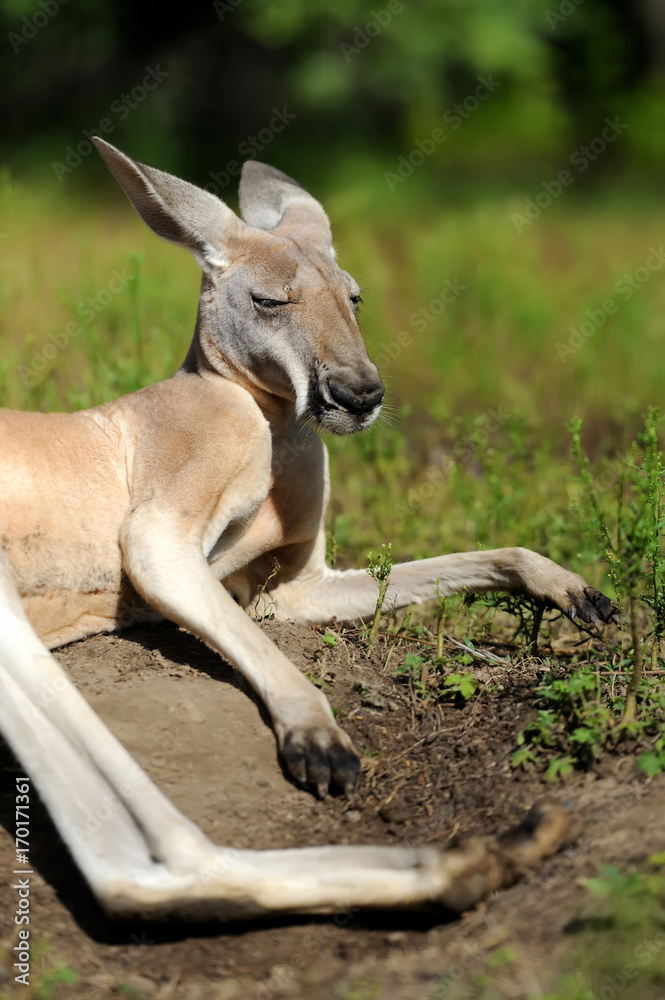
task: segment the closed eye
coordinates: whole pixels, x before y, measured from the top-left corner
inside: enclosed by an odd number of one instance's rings
[[[252,300],[257,307],[267,309],[272,309],[289,304],[288,300],[283,301],[256,296],[252,294]]]

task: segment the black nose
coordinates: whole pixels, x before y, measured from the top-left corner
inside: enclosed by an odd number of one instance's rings
[[[351,391],[329,380],[328,387],[332,399],[341,407],[354,414],[360,414],[368,412],[375,408],[383,400],[385,393],[385,388],[381,382],[367,390]]]

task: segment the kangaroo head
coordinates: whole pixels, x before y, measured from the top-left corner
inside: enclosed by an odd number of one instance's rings
[[[142,217],[155,233],[190,250],[204,271],[194,349],[198,366],[239,381],[258,396],[271,396],[293,401],[297,415],[334,434],[346,434],[369,427],[379,414],[385,390],[374,364],[370,361],[356,319],[361,290],[351,276],[340,269],[335,260],[329,222],[321,205],[295,182],[274,168],[252,161],[245,162],[240,183],[241,219],[215,195],[161,171],[135,161],[102,139],[95,139],[98,150]]]

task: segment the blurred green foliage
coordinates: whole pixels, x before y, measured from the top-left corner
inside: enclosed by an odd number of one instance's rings
[[[626,298],[615,290],[661,245],[665,206],[657,190],[665,149],[665,22],[658,5],[617,0],[376,0],[320,0],[221,0],[188,4],[172,19],[155,0],[58,4],[57,0],[0,0],[0,108],[2,112],[0,202],[0,398],[6,405],[39,408],[87,406],[171,374],[183,358],[193,327],[199,278],[194,262],[148,234],[128,208],[82,132],[111,119],[110,139],[140,159],[179,173],[234,201],[237,179],[229,164],[253,154],[287,170],[322,200],[330,213],[341,262],[364,286],[363,331],[390,389],[385,421],[369,435],[331,443],[333,470],[346,489],[334,499],[331,516],[342,550],[362,559],[368,547],[393,539],[399,556],[474,545],[522,542],[576,565],[587,561],[568,514],[572,496],[565,424],[575,414],[585,419],[588,449],[595,459],[627,444],[650,403],[658,404],[665,378],[663,272],[658,268]],[[81,322],[78,305],[106,288],[114,269],[136,275],[105,307]],[[20,374],[72,320],[80,332],[27,383]],[[626,124],[618,137],[574,169],[570,155],[600,136],[606,116]],[[295,116],[284,128],[238,152],[268,125],[275,107]],[[167,74],[155,89],[140,91],[147,66]],[[562,168],[574,177],[559,195],[547,195]],[[68,148],[75,154],[58,182],[52,163],[65,161]],[[580,330],[601,308],[602,318],[580,341]],[[600,307],[611,297],[618,305],[612,315]],[[446,131],[446,141],[428,139],[437,127]],[[493,85],[476,99],[479,78]],[[392,189],[385,177],[404,167]]]
[[[270,145],[266,158],[279,166],[332,188],[341,175],[365,170],[376,178],[442,122],[442,115],[473,97],[480,77],[497,82],[493,97],[462,118],[423,166],[420,183],[441,194],[441,178],[463,181],[475,176],[519,180],[557,164],[598,134],[606,116],[623,116],[630,125],[621,144],[611,149],[594,172],[657,171],[665,153],[665,22],[658,4],[613,0],[381,0],[372,5],[362,0],[213,0],[182,5],[174,18],[155,0],[139,4],[110,0],[60,4],[60,0],[0,0],[0,111],[3,123],[0,160],[53,180],[52,162],[99,124],[120,97],[139,87],[147,66],[159,66],[169,76],[125,115],[113,118],[115,139],[139,157],[204,181],[238,156],[238,146],[267,126],[274,108],[288,107],[295,120]],[[84,171],[85,180],[102,172]]]
[[[361,185],[349,185],[327,200],[340,261],[364,286],[360,323],[389,390],[385,411],[377,427],[363,434],[329,441],[334,485],[329,524],[335,530],[341,561],[365,561],[367,550],[391,541],[397,559],[483,545],[523,544],[543,552],[605,584],[597,550],[586,543],[574,510],[581,496],[565,423],[576,414],[585,419],[585,449],[608,466],[605,488],[614,483],[614,455],[625,453],[649,405],[660,400],[665,379],[665,262],[625,302],[613,289],[644,264],[665,228],[664,202],[626,202],[621,192],[589,204],[571,189],[520,234],[510,220],[516,196],[486,194],[474,203],[435,208],[414,199],[409,214],[394,200],[392,213]],[[57,409],[90,406],[172,374],[183,360],[194,328],[200,273],[190,255],[156,238],[136,216],[119,189],[107,203],[58,198],[4,175],[0,190],[0,318],[0,404],[18,408]],[[610,296],[619,306],[563,357],[559,351]],[[114,271],[125,276],[116,295],[106,296]],[[457,281],[460,292],[445,303],[441,294]],[[70,322],[80,332],[62,341]],[[417,191],[417,175],[404,187]]]

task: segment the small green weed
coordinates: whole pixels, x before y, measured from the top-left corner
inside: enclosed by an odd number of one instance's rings
[[[277,576],[281,568],[278,558],[274,558],[272,569],[269,575],[263,583],[258,586],[254,608],[254,612],[261,623],[271,614],[270,605],[267,605],[259,612],[263,596],[269,585]]]
[[[643,678],[637,693],[637,703],[640,709],[639,716],[628,727],[623,721],[626,697],[613,694],[618,673],[607,678],[588,668],[581,668],[562,678],[549,673],[537,689],[535,700],[537,715],[517,736],[517,748],[511,756],[512,766],[523,768],[551,757],[552,752],[558,755],[550,760],[546,772],[547,781],[566,776],[573,766],[590,768],[604,751],[613,751],[618,740],[627,735],[638,742],[638,748],[644,748],[637,758],[637,765],[650,777],[665,771],[665,692],[658,678]]]
[[[391,543],[382,545],[382,550],[376,555],[369,551],[367,558],[368,562],[367,572],[378,585],[378,591],[376,607],[373,620],[368,637],[368,645],[370,649],[376,644],[378,636],[385,597],[389,584],[391,570],[393,565],[391,549]]]
[[[453,673],[444,678],[443,685],[447,694],[451,696],[457,696],[464,701],[471,699],[477,692],[479,688],[479,682],[469,673],[464,674],[458,673]]]
[[[550,760],[546,773],[546,779],[552,781],[569,773],[573,766],[589,767],[597,758],[602,748],[606,745],[615,720],[611,711],[600,695],[596,673],[581,668],[568,677],[554,677],[551,673],[540,685],[536,694],[535,702],[538,709],[536,718],[519,733],[517,739],[518,748],[511,757],[513,766],[525,766],[530,762],[535,762],[543,750],[548,758],[552,751],[560,755]]]
[[[60,984],[73,985],[77,980],[77,976],[73,969],[68,966],[63,966],[44,973],[35,985],[34,1000],[49,1000],[57,994]]]
[[[658,409],[651,407],[644,419],[644,427],[623,458],[618,459],[613,511],[608,511],[606,499],[595,484],[589,459],[583,451],[581,442],[582,422],[578,419],[571,421],[572,453],[578,467],[583,488],[581,511],[587,530],[594,538],[607,564],[610,578],[621,606],[628,611],[632,643],[633,670],[626,693],[623,721],[629,723],[635,721],[637,709],[637,693],[643,673],[643,637],[639,615],[639,601],[643,602],[650,608],[652,621],[651,640],[651,666],[657,665],[665,628],[665,551],[663,545],[663,529],[665,525],[665,469],[657,431],[663,419]]]
[[[402,664],[395,669],[395,676],[399,679],[405,679],[410,681],[415,692],[423,698],[427,698],[428,664],[425,658],[414,653],[408,653],[405,658]]]
[[[443,664],[439,661],[410,652],[406,656],[402,664],[395,669],[395,676],[409,681],[414,692],[423,699],[434,698],[442,701],[451,700],[464,702],[472,698],[478,691],[480,684],[471,673],[458,672],[445,674]],[[473,659],[469,654],[469,660]]]

